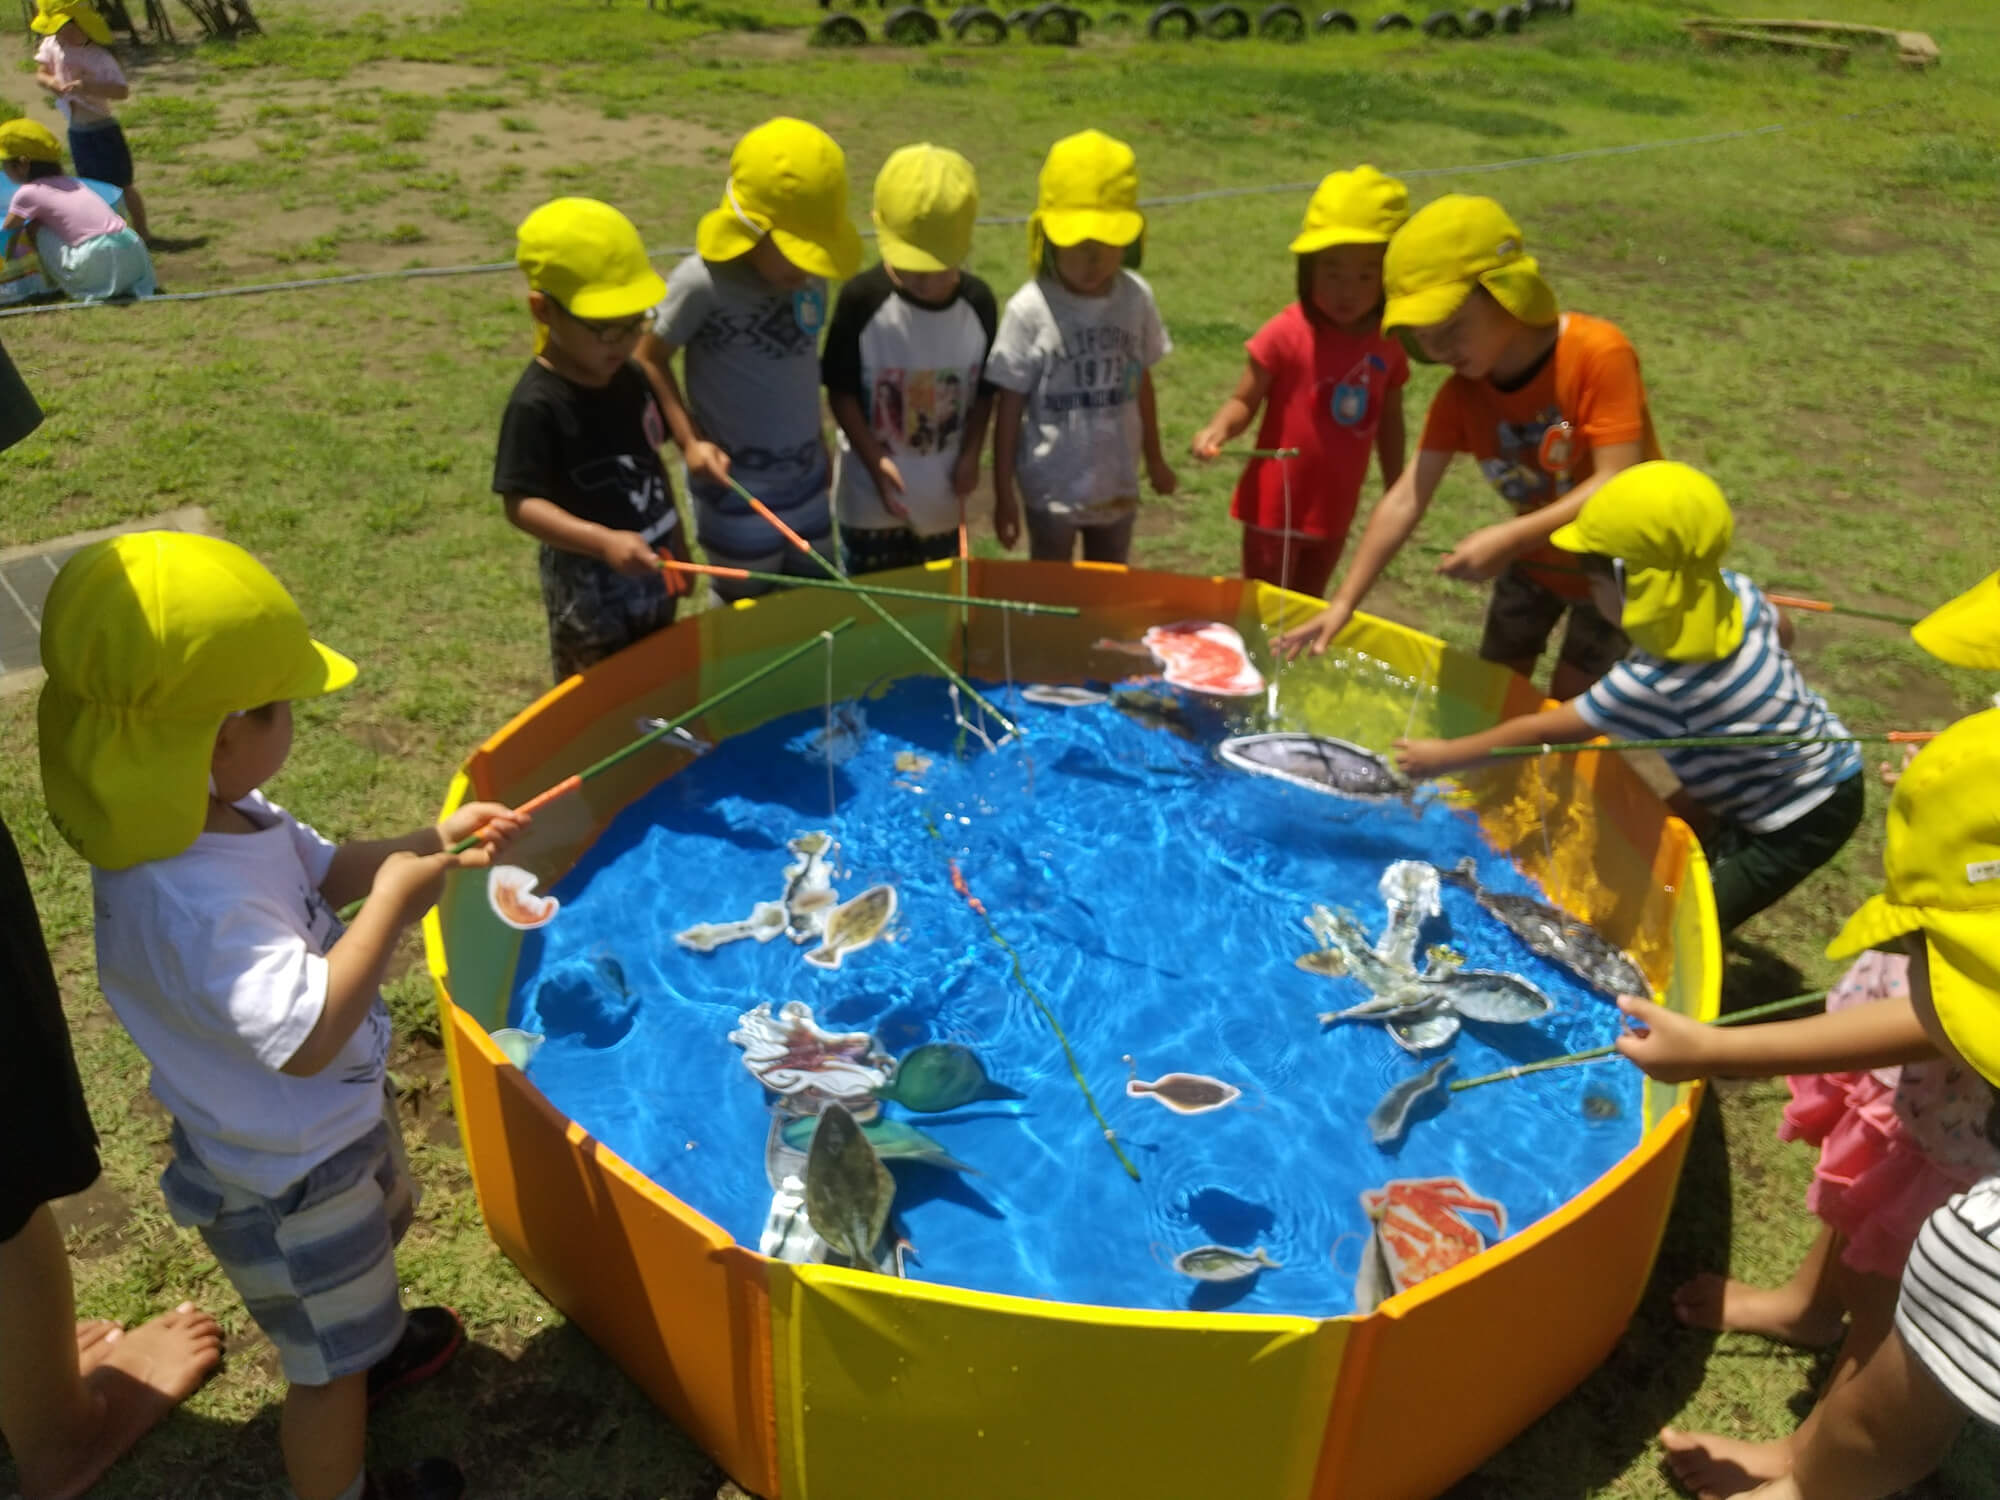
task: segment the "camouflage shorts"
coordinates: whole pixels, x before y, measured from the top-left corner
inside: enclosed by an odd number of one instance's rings
[[[678,601],[658,576],[629,578],[593,559],[543,546],[540,553],[540,583],[548,619],[551,660],[556,683],[561,682],[673,622]]]
[[[1629,651],[1629,642],[1619,628],[1607,619],[1587,600],[1570,601],[1511,567],[1495,578],[1479,653],[1482,659],[1498,662],[1531,661],[1540,657],[1566,610],[1569,616],[1558,658],[1596,680]]]

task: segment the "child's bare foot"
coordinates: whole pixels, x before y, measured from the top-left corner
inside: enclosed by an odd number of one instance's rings
[[[104,1336],[94,1346],[102,1352],[83,1382],[100,1413],[96,1426],[66,1449],[18,1460],[19,1483],[26,1500],[70,1500],[84,1493],[121,1456],[175,1406],[195,1391],[222,1358],[222,1331],[210,1316],[186,1302],[177,1308],[115,1338]]]
[[[103,1319],[87,1319],[76,1322],[75,1332],[80,1372],[86,1374],[104,1359],[113,1345],[123,1334],[123,1326],[114,1321]]]
[[[1699,1500],[1716,1500],[1749,1492],[1765,1482],[1787,1476],[1793,1462],[1788,1441],[1754,1443],[1702,1433],[1688,1433],[1665,1427],[1658,1433],[1668,1464],[1678,1482]]]
[[[1685,1325],[1716,1330],[1754,1333],[1799,1347],[1816,1348],[1832,1344],[1844,1334],[1844,1319],[1838,1311],[1815,1308],[1810,1299],[1789,1285],[1778,1288],[1761,1288],[1708,1272],[1694,1277],[1676,1290],[1673,1301],[1676,1318]]]

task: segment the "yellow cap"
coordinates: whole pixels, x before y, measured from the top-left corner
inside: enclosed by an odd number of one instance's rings
[[[2000,572],[1996,572],[1974,587],[1935,610],[1911,629],[1912,638],[1926,651],[1944,661],[1958,666],[2000,670]]]
[[[17,118],[0,123],[0,159],[18,158],[61,165],[63,160],[62,149],[55,136],[43,124],[24,118]]]
[[[628,318],[659,304],[665,298],[666,284],[649,262],[641,237],[632,222],[616,208],[591,198],[565,197],[541,205],[524,219],[517,230],[516,263],[527,276],[530,287],[546,294],[579,319],[606,320]]]
[[[1330,174],[1324,178],[1310,200],[1299,235],[1289,245],[1290,252],[1301,255],[1342,244],[1387,244],[1409,218],[1408,193],[1405,185],[1367,164],[1350,171]]]
[[[723,204],[702,218],[697,228],[696,249],[703,259],[720,262],[744,256],[768,233],[785,258],[809,274],[833,278],[852,277],[862,257],[860,238],[848,219],[848,188],[844,154],[828,134],[806,121],[781,116],[758,126],[741,138],[733,150]]]
[[[1828,958],[1846,958],[1921,929],[1928,943],[1930,992],[1943,1029],[1959,1053],[1988,1080],[2000,1084],[2000,708],[1961,720],[1923,748],[1896,786],[1890,802],[1884,859],[1885,889],[1859,908],[1827,949]]]
[[[1744,633],[1741,603],[1722,575],[1719,564],[1733,537],[1733,515],[1715,481],[1686,464],[1652,460],[1619,472],[1586,499],[1577,519],[1553,532],[1549,542],[1568,551],[1611,556],[1624,562],[1625,603],[1621,627],[1637,646],[1655,656],[1678,661],[1716,661],[1738,648]]]
[[[205,819],[209,771],[218,729],[230,714],[272,703],[320,696],[344,686],[356,676],[353,662],[311,639],[299,608],[269,571],[242,549],[219,539],[171,531],[125,534],[86,546],[66,563],[47,595],[42,624],[42,656],[48,675],[38,708],[44,798],[58,831],[91,864],[114,870],[181,853],[197,839]]]
[[[977,180],[971,164],[961,154],[925,143],[898,149],[884,163],[874,187],[873,218],[883,262],[896,269],[916,273],[945,271],[958,267],[970,252],[979,204]]]
[[[1558,321],[1556,297],[1540,275],[1536,261],[1526,253],[1523,233],[1494,199],[1448,194],[1420,209],[1391,239],[1383,268],[1386,295],[1383,329],[1435,326],[1453,316],[1475,285],[1484,286],[1503,308],[1524,323],[1542,327]]]
[[[1137,207],[1138,185],[1136,158],[1130,146],[1098,131],[1089,130],[1061,139],[1051,147],[1039,176],[1037,207],[1029,222],[1030,270],[1040,270],[1045,243],[1067,248],[1087,240],[1121,247],[1133,244],[1142,237],[1146,220]]]
[[[111,29],[88,0],[38,0],[37,13],[30,23],[35,32],[45,35],[54,35],[66,21],[74,20],[90,40],[101,45],[109,44],[112,40]]]

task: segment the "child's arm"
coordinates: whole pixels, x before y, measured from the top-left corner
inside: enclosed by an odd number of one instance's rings
[[[851,392],[828,390],[828,404],[836,421],[847,437],[854,457],[863,465],[872,478],[885,507],[900,519],[908,521],[907,510],[903,504],[904,482],[891,456],[874,432],[859,398]]]
[[[1171,496],[1177,488],[1177,476],[1167,462],[1161,446],[1157,417],[1156,398],[1151,374],[1149,369],[1142,372],[1139,389],[1142,447],[1149,482],[1155,493],[1164,496]]]
[[[626,576],[639,577],[660,572],[656,549],[639,532],[613,529],[575,516],[559,505],[544,498],[509,493],[503,497],[508,519],[519,529],[558,550],[592,558]]]
[[[1196,459],[1206,462],[1216,459],[1222,446],[1247,430],[1268,395],[1271,377],[1269,372],[1253,358],[1249,358],[1236,388],[1192,440],[1191,451]]]
[[[981,453],[995,404],[993,395],[989,392],[978,396],[969,410],[961,437],[960,453],[953,469],[952,485],[955,495],[963,502],[977,487]]]
[[[1275,639],[1273,649],[1287,660],[1308,647],[1317,656],[1348,622],[1374,582],[1420,522],[1455,454],[1451,451],[1420,449],[1414,466],[1404,469],[1373,509],[1348,572],[1323,612]]]
[[[1404,471],[1407,459],[1407,437],[1403,387],[1397,385],[1386,396],[1376,436],[1376,451],[1385,490],[1393,486]]]
[[[528,822],[502,803],[478,802],[463,805],[442,822],[396,838],[348,842],[338,846],[318,889],[329,905],[338,909],[371,892],[385,863],[395,854],[406,853],[424,858],[438,855],[463,838],[485,830],[484,848],[490,853],[503,847],[528,826]]]
[[[1015,490],[1015,464],[1020,425],[1026,402],[1024,393],[1001,388],[997,394],[994,434],[994,526],[997,539],[1004,549],[1011,550],[1020,539],[1021,522],[1018,497]]]
[[[64,86],[59,81],[52,66],[38,60],[35,73],[37,84],[51,94],[61,95],[64,91]]]
[[[1526,745],[1583,743],[1597,737],[1600,732],[1586,721],[1572,700],[1554,708],[1506,720],[1484,731],[1454,739],[1399,739],[1395,741],[1396,760],[1406,775],[1416,779],[1440,775],[1480,761],[1490,749]]]
[[[1439,573],[1465,581],[1482,581],[1496,576],[1515,558],[1544,544],[1556,530],[1574,520],[1591,494],[1615,474],[1644,460],[1643,444],[1635,440],[1594,449],[1592,474],[1556,501],[1503,522],[1479,528],[1462,540],[1438,565]]]
[[[725,488],[730,482],[730,461],[725,451],[699,434],[672,369],[672,360],[678,350],[649,328],[641,338],[635,357],[653,384],[663,415],[676,443],[681,449],[689,470]]]
[[[1620,997],[1618,1006],[1635,1025],[1617,1039],[1616,1048],[1654,1079],[1671,1083],[1706,1077],[1751,1078],[1856,1071],[1923,1061],[1937,1056],[1907,996],[1879,1000],[1808,1018],[1732,1028],[1710,1027],[1638,997]]]

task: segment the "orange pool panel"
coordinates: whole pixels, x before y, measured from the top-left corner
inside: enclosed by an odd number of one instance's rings
[[[1247,1500],[1387,1500],[1434,1495],[1476,1467],[1584,1378],[1618,1340],[1650,1274],[1690,1135],[1696,1089],[1649,1085],[1643,1139],[1609,1172],[1559,1210],[1364,1316],[1332,1319],[1067,1306],[765,1259],[642,1176],[549,1103],[489,1039],[505,1020],[522,935],[493,918],[477,876],[459,875],[426,925],[461,1133],[492,1240],[742,1486],[767,1500],[1043,1500],[1059,1496],[1243,1497]],[[1703,1018],[1715,1014],[1721,955],[1702,852],[1620,755],[1586,754],[1520,763],[1468,780],[1460,798],[1498,848],[1639,959],[1663,1004]],[[1318,603],[1233,579],[983,561],[903,571],[884,580],[941,595],[888,606],[935,651],[975,676],[1071,682],[1121,671],[1091,657],[1093,642],[1188,616],[1232,621],[1252,642]],[[476,749],[446,798],[522,801],[634,737],[634,719],[680,712],[809,635],[853,614],[849,597],[804,590],[694,617],[557,688]],[[1460,733],[1537,704],[1526,682],[1386,621],[1357,617],[1328,656],[1285,668],[1279,692],[1308,728],[1381,747],[1399,734]],[[865,610],[822,663],[781,671],[692,728],[715,740],[839,695],[928,665]],[[544,872],[568,869],[618,813],[685,762],[665,750],[635,757],[547,808],[512,856]],[[1075,619],[961,610],[948,596],[966,586],[979,595],[1080,606]]]

